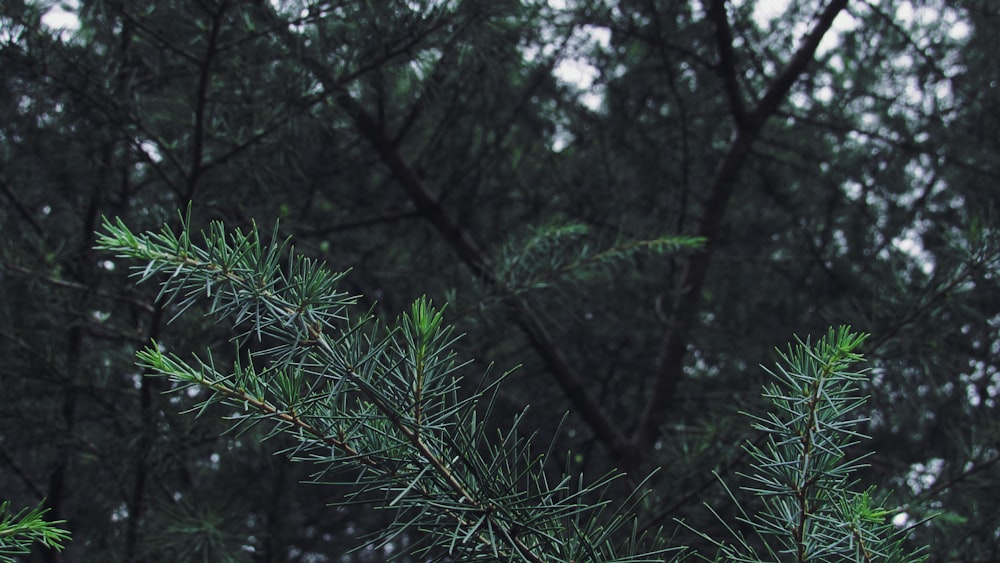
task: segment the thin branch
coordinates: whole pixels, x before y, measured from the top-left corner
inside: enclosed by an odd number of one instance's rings
[[[339,104],[349,113],[364,136],[374,145],[397,180],[417,206],[421,213],[442,235],[456,253],[482,282],[496,287],[497,283],[488,255],[481,250],[470,234],[455,223],[432,197],[409,167],[403,161],[384,132],[378,128],[374,121],[347,92],[343,91],[337,98]],[[529,340],[551,371],[557,382],[598,437],[618,456],[628,459],[634,458],[634,451],[625,436],[589,390],[585,379],[572,368],[568,360],[530,308],[521,303],[516,323],[528,335]]]
[[[190,201],[194,199],[197,189],[198,180],[204,171],[205,115],[208,102],[208,93],[211,81],[211,71],[212,63],[215,58],[225,5],[224,3],[211,17],[211,27],[204,57],[199,62],[199,79],[197,88],[192,137],[192,146],[191,163],[187,180],[186,192],[183,196],[183,201]]]
[[[749,448],[737,448],[737,454],[733,456],[694,487],[689,489],[687,493],[676,499],[670,504],[647,516],[643,522],[638,525],[640,530],[646,531],[663,525],[664,521],[669,517],[711,488],[722,483],[722,478],[738,466],[743,465],[744,461],[749,455]],[[763,445],[768,436],[765,432],[757,432],[756,438],[746,441],[758,447]]]
[[[731,112],[737,128],[743,128],[746,118],[746,109],[739,85],[737,64],[733,46],[733,36],[726,9],[726,0],[708,0],[706,8],[706,17],[714,23],[716,44],[719,56],[719,62],[717,68],[722,77]]]
[[[292,229],[299,236],[306,237],[325,236],[338,232],[348,231],[363,227],[380,224],[389,223],[394,223],[404,219],[417,218],[421,216],[420,212],[412,211],[404,211],[382,216],[326,226],[321,228],[305,229]]]
[[[895,31],[915,52],[919,54],[924,63],[941,79],[948,80],[951,78],[939,65],[942,59],[929,53],[926,48],[921,48],[913,38],[897,21],[878,6],[869,0],[863,0],[861,3],[865,6],[889,27]]]
[[[915,322],[929,312],[936,303],[946,297],[953,291],[968,280],[973,274],[982,269],[982,262],[969,262],[962,271],[943,287],[938,290],[922,304],[912,309],[889,328],[880,331],[880,337],[872,341],[865,353],[871,355],[892,339],[907,326]],[[1000,249],[998,249],[982,260],[986,262],[1000,254]]]
[[[120,292],[111,292],[80,283],[53,277],[37,271],[4,261],[0,263],[0,271],[12,272],[23,275],[55,287],[90,293],[107,299],[131,304],[151,313],[154,307],[152,303]]]
[[[20,479],[32,494],[39,500],[44,499],[46,495],[41,489],[39,485],[34,481],[25,469],[20,466],[17,462],[4,448],[0,447],[0,459],[18,479]]]
[[[951,488],[975,475],[992,467],[1000,462],[1000,454],[994,454],[993,456],[978,463],[972,463],[960,473],[946,480],[939,481],[933,486],[921,492],[920,496],[926,498],[934,498],[944,491]]]
[[[820,42],[831,27],[834,20],[847,6],[849,0],[831,0],[830,4],[824,9],[811,32],[803,38],[802,44],[782,71],[773,81],[750,115],[750,121],[749,126],[758,130],[762,127],[765,121],[774,114],[787,95],[791,88],[799,78],[807,66],[813,59]]]
[[[118,15],[124,20],[149,36],[154,41],[152,42],[165,50],[172,52],[191,63],[199,64],[199,59],[193,54],[177,46],[175,42],[171,41],[152,27],[148,25],[141,19],[136,17],[126,10],[126,4],[116,0],[111,0],[107,3],[113,7]]]
[[[13,189],[2,174],[0,174],[0,187],[7,198],[22,217],[32,228],[39,237],[45,238],[45,230],[37,220],[18,198]]]

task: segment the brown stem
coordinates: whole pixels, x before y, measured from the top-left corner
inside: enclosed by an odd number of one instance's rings
[[[223,13],[226,7],[224,2],[219,9],[211,15],[211,26],[205,55],[199,62],[199,80],[197,88],[193,130],[192,154],[186,189],[183,199],[185,201],[191,201],[196,194],[198,181],[204,169],[205,116],[208,103],[207,99],[211,80],[211,67],[216,54],[222,22]]]
[[[662,340],[655,368],[656,378],[638,427],[635,441],[641,447],[647,447],[657,439],[660,428],[668,416],[679,383],[683,375],[683,365],[690,339],[691,328],[701,305],[701,291],[704,286],[712,257],[717,246],[727,207],[742,170],[750,155],[753,144],[767,120],[773,115],[814,56],[821,39],[830,28],[834,19],[846,7],[848,0],[831,0],[782,71],[772,82],[752,110],[743,117],[734,114],[734,134],[727,151],[714,172],[698,228],[697,234],[708,241],[704,252],[693,254],[682,274],[672,319]],[[724,0],[710,0],[714,3],[709,7],[716,18],[725,16]],[[725,31],[716,33],[717,40],[731,40],[731,34]],[[724,75],[738,76],[737,69],[719,68]],[[734,59],[720,56],[720,63],[736,64]],[[729,45],[718,47],[723,53],[733,47]]]
[[[134,561],[137,556],[140,541],[139,537],[141,524],[146,505],[146,492],[148,479],[149,455],[152,450],[156,434],[156,410],[153,404],[155,389],[151,375],[147,370],[139,380],[139,418],[141,426],[140,435],[136,448],[134,461],[132,490],[128,502],[129,517],[125,537],[125,560]],[[163,304],[158,302],[151,317],[148,341],[157,339],[162,322]]]
[[[18,213],[32,228],[37,235],[44,240],[47,239],[45,230],[34,216],[24,205],[19,199],[13,189],[4,177],[0,174],[0,191],[2,191]]]
[[[742,128],[747,116],[745,105],[739,86],[737,74],[737,66],[733,43],[732,29],[729,24],[725,0],[710,0],[706,9],[706,17],[714,23],[716,44],[718,49],[719,62],[717,68],[722,76],[732,116],[738,128]]]

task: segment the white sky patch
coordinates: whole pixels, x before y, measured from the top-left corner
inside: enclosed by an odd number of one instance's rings
[[[567,131],[563,125],[557,123],[555,133],[554,133],[551,147],[554,152],[560,152],[566,148],[574,139],[573,135]]]
[[[590,25],[586,25],[582,27],[583,32],[588,35],[591,41],[595,42],[603,48],[607,49],[610,45],[611,35],[611,30],[605,27],[594,26]]]
[[[940,8],[928,6],[915,6],[913,2],[902,2],[896,7],[895,18],[904,28],[920,27],[928,25],[942,25],[947,26],[947,33],[950,38],[957,41],[964,41],[971,34],[971,28],[967,18],[963,19],[961,13],[953,7],[947,6]],[[925,48],[930,44],[931,38],[925,35],[918,40],[918,46]]]
[[[584,61],[579,59],[567,59],[559,62],[553,71],[557,78],[563,81],[577,86],[583,89],[589,89],[592,85],[594,80],[598,75],[598,69]]]
[[[579,101],[592,110],[597,111],[603,103],[604,97],[604,87],[595,86],[594,82],[600,74],[599,70],[583,57],[571,57],[561,60],[552,71],[556,78],[565,83],[573,85],[581,90]],[[608,28],[588,25],[584,25],[574,31],[573,40],[583,50],[588,50],[595,47],[605,49],[610,46],[611,32]],[[565,5],[564,3],[550,0],[550,6],[557,4]]]
[[[794,92],[789,95],[789,102],[798,109],[804,110],[811,107],[813,98],[805,93],[803,92]]]
[[[833,89],[828,86],[822,86],[815,94],[816,99],[825,104],[829,103],[833,100],[834,94]]]
[[[442,0],[426,1],[419,2],[410,0],[406,2],[411,11],[421,13],[427,13],[430,11],[446,8],[451,3],[450,0]]]
[[[910,471],[907,475],[906,480],[907,484],[915,494],[919,494],[933,486],[939,478],[944,467],[944,460],[939,458],[933,458],[924,463],[915,463],[910,465]]]
[[[147,140],[141,140],[138,144],[141,151],[148,157],[151,162],[159,163],[164,159],[158,147],[154,142]]]
[[[305,25],[301,23],[297,23],[297,20],[306,19],[310,16],[310,11],[307,7],[303,7],[303,3],[299,1],[279,0],[268,0],[272,7],[277,13],[292,20],[288,25],[288,29],[297,33],[302,33],[305,29]]]
[[[822,56],[840,45],[842,35],[849,33],[855,30],[860,26],[860,22],[847,11],[841,11],[834,20],[830,30],[822,38],[817,48],[817,56]]]
[[[933,256],[925,250],[920,236],[915,229],[907,229],[904,235],[893,239],[893,246],[902,252],[912,257],[917,263],[924,274],[929,275],[932,273],[935,267],[935,262]]]
[[[787,9],[790,0],[768,0],[766,1],[758,1],[754,4],[753,17],[754,21],[762,28],[767,28],[772,21],[780,17]]]
[[[50,30],[59,32],[60,38],[64,41],[69,39],[80,27],[80,21],[76,12],[79,10],[79,0],[65,0],[52,5],[41,18],[41,24]]]
[[[604,97],[602,92],[598,92],[601,88],[595,88],[593,83],[599,74],[598,69],[579,59],[567,59],[558,63],[553,73],[559,80],[574,85],[583,91],[580,95],[580,102],[595,112],[602,105]]]
[[[8,43],[14,40],[14,38],[18,36],[21,26],[11,18],[5,17],[0,17],[0,43]]]
[[[937,21],[943,14],[936,9],[928,6],[914,6],[912,2],[902,2],[897,7],[895,16],[897,20],[906,26],[923,25],[929,22]]]
[[[553,76],[559,81],[577,90],[577,100],[592,111],[599,111],[603,105],[605,97],[605,89],[603,85],[595,83],[600,75],[600,70],[588,61],[588,54],[595,49],[606,49],[610,46],[611,29],[590,25],[582,25],[574,29],[567,45],[566,56],[558,61],[553,69]],[[540,44],[525,45],[522,49],[522,55],[527,62],[532,62],[540,56],[549,58],[555,54],[560,40],[555,36],[555,30],[542,28]],[[558,125],[552,143],[552,149],[558,153],[573,142],[573,136],[563,127]],[[572,7],[572,2],[568,0],[548,0],[548,6],[555,12],[565,11]]]
[[[989,408],[995,408],[997,401],[1000,396],[1000,370],[994,365],[978,360],[972,360],[970,364],[970,371],[959,375],[960,380],[965,387],[966,399],[970,406],[974,407],[985,406]],[[1000,346],[1000,342],[993,342],[990,347],[992,353],[994,348]],[[975,342],[973,347],[977,347]]]
[[[971,32],[971,29],[968,23],[964,21],[959,21],[952,25],[949,31],[949,35],[953,40],[962,41],[966,40]]]

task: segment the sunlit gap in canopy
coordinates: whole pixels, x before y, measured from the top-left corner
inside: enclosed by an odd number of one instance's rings
[[[949,108],[954,102],[952,79],[965,71],[956,56],[972,32],[969,17],[943,0],[935,5],[904,2],[888,6],[877,0],[871,0],[867,9],[887,8],[885,14],[892,19],[899,29],[908,32],[921,30],[925,33],[907,33],[915,38],[914,47],[922,51],[934,42],[946,53],[935,62],[942,73],[932,80],[918,78],[925,63],[918,54],[904,52],[886,61],[878,62],[887,68],[882,81],[875,87],[883,98],[895,100],[889,116],[904,119],[916,133],[912,140],[922,144],[929,138],[920,126],[930,115],[947,124],[949,116],[938,108]],[[947,183],[933,174],[933,166],[928,155],[922,154],[907,164],[906,173],[912,187],[909,192],[891,198],[894,204],[906,208],[912,207],[915,201],[927,195],[938,195],[947,189]],[[935,257],[925,249],[922,236],[929,226],[926,220],[915,219],[910,225],[902,227],[891,241],[891,248],[907,256],[927,277],[934,273]],[[872,146],[875,154],[883,143],[880,139],[896,139],[896,134],[883,126],[884,115],[867,110],[861,114],[860,128],[848,134],[851,141],[860,146]],[[837,72],[843,71],[843,59],[836,54],[827,59]],[[954,209],[962,208],[966,202],[958,195],[946,204]],[[851,199],[858,198],[854,186],[844,186],[845,194]],[[884,248],[878,257],[889,260],[889,248]],[[869,206],[890,203],[868,201]],[[793,105],[802,108],[793,97]],[[869,193],[869,200],[878,196]]]
[[[346,10],[341,6],[333,6],[313,0],[269,0],[271,7],[279,14],[285,17],[290,17],[294,20],[303,20],[326,13],[343,14]],[[409,10],[416,13],[429,14],[434,11],[453,7],[458,4],[461,0],[408,0],[404,3]],[[302,30],[301,23],[292,20],[290,27],[298,32]]]
[[[844,9],[834,20],[830,31],[825,34],[817,49],[817,59],[825,60],[828,67],[817,72],[813,91],[798,89],[790,93],[788,103],[797,110],[810,110],[815,104],[824,105],[836,102],[834,76],[844,72],[845,60],[838,50],[844,37],[859,30],[862,10],[882,10],[901,30],[908,31],[936,27],[938,42],[951,43],[958,50],[971,34],[971,26],[960,10],[942,0],[936,4],[905,1],[892,4],[878,0],[871,0],[854,11]],[[948,107],[953,99],[951,78],[963,70],[955,60],[946,56],[938,61],[945,76],[935,83],[919,83],[912,79],[902,82],[892,78],[898,76],[915,76],[920,62],[911,54],[903,53],[888,61],[874,63],[884,64],[893,71],[884,73],[884,79],[876,87],[885,98],[897,100],[892,110],[912,123],[914,130],[936,107]],[[789,22],[786,15],[792,4],[790,0],[770,0],[751,3],[754,22],[764,31],[790,25],[791,40],[786,58],[812,27],[821,7],[793,22]],[[915,221],[892,236],[891,245],[883,249],[879,257],[888,260],[892,250],[907,256],[924,275],[930,276],[935,270],[935,257],[925,249],[921,235],[927,230],[926,222]],[[912,184],[911,191],[898,197],[894,204],[905,206],[925,190],[937,193],[946,188],[944,182],[933,177],[930,164],[915,161],[905,170]],[[884,116],[877,112],[861,109],[858,129],[850,134],[851,141],[859,146],[880,146],[879,138],[892,138],[893,134],[883,128]],[[876,210],[889,204],[871,192],[864,203]],[[843,186],[846,196],[853,201],[859,198],[853,180]],[[934,34],[922,33],[916,47],[926,49]],[[753,0],[732,0],[732,6],[741,7]],[[765,71],[773,76],[778,69],[772,66]],[[848,80],[842,87],[851,88]]]
[[[78,15],[79,5],[79,0],[65,0],[58,2],[52,2],[40,0],[30,1],[27,4],[47,9],[41,19],[41,23],[47,30],[58,32],[60,39],[67,42],[80,29],[80,20]]]
[[[572,25],[569,38],[565,37],[565,29],[558,29],[554,26],[543,24],[540,30],[541,42],[522,45],[521,52],[525,61],[529,64],[541,58],[558,56],[552,71],[553,76],[561,83],[574,91],[575,101],[594,112],[602,111],[605,97],[605,87],[597,81],[601,73],[588,59],[589,54],[599,49],[604,50],[610,48],[611,30],[605,27],[590,25]],[[573,0],[548,0],[544,2],[551,11],[551,20],[559,25],[570,20],[577,3]],[[557,152],[563,150],[572,143],[573,137],[562,124],[557,123],[551,146]]]

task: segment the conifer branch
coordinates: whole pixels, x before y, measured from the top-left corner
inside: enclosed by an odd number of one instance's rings
[[[859,392],[866,374],[851,367],[864,358],[857,352],[868,335],[852,332],[849,326],[831,330],[814,345],[800,340],[781,355],[777,368],[764,370],[774,379],[762,392],[771,405],[764,415],[748,415],[764,439],[743,446],[751,459],[750,470],[739,474],[749,483],[743,488],[757,496],[761,506],[754,514],[736,502],[740,522],[749,525],[757,541],[752,541],[729,526],[725,518],[719,517],[735,538],[734,543],[700,534],[720,549],[718,560],[758,563],[762,561],[787,560],[795,561],[918,562],[925,558],[919,553],[908,553],[903,547],[903,536],[889,520],[898,511],[884,508],[872,488],[860,492],[852,490],[856,483],[852,476],[863,464],[866,455],[851,457],[848,450],[865,437],[854,428],[865,419],[854,414],[867,400]]]
[[[135,235],[121,222],[105,221],[97,247],[146,264],[136,269],[140,281],[162,276],[160,298],[176,316],[203,302],[214,317],[231,319],[239,330],[238,345],[251,341],[271,345],[249,353],[240,352],[229,373],[217,371],[212,354],[192,365],[154,345],[138,353],[139,362],[154,373],[172,378],[178,391],[194,385],[210,391],[210,397],[193,408],[200,413],[218,402],[236,409],[235,424],[249,426],[266,422],[298,439],[291,458],[320,464],[317,483],[327,474],[350,474],[355,490],[344,503],[373,502],[396,511],[396,520],[376,537],[384,544],[404,530],[425,535],[414,551],[435,559],[527,561],[571,560],[632,561],[662,560],[664,549],[643,550],[642,546],[657,538],[617,532],[635,519],[628,513],[643,493],[636,493],[628,510],[605,513],[606,503],[588,504],[583,499],[600,493],[620,475],[611,473],[593,483],[571,486],[567,477],[550,487],[542,458],[532,453],[531,440],[518,436],[518,418],[497,445],[488,443],[486,426],[498,380],[461,399],[459,371],[462,367],[451,348],[456,338],[427,298],[420,299],[392,326],[383,328],[368,314],[351,320],[357,299],[335,289],[343,274],[331,274],[321,264],[295,254],[286,241],[265,245],[256,229],[227,233],[220,223],[212,223],[201,245],[192,242],[187,218],[180,232]]]
[[[0,563],[13,563],[19,560],[15,556],[28,554],[32,544],[38,543],[46,547],[61,551],[66,543],[71,538],[71,533],[59,525],[65,524],[65,520],[47,521],[43,518],[48,510],[41,504],[31,509],[24,509],[16,513],[10,511],[10,501],[0,502]]]

